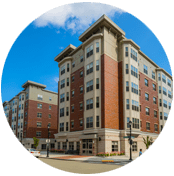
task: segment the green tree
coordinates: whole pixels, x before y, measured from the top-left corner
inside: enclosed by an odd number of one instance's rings
[[[33,137],[34,142],[34,146],[36,149],[39,144],[39,139],[38,139],[35,137]]]
[[[153,142],[152,136],[150,139],[148,135],[146,139],[143,137],[144,144],[146,145],[146,149],[150,148],[149,147]]]

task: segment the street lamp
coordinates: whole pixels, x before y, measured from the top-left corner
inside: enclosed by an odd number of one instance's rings
[[[130,159],[128,160],[132,161],[132,150],[131,146],[133,141],[132,142],[131,135],[131,129],[132,121],[129,121],[130,133],[129,139],[130,145]]]
[[[49,130],[50,126],[48,124],[47,128],[48,126],[48,135],[47,148],[47,157],[49,157]]]

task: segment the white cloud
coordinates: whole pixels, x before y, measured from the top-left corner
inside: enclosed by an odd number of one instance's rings
[[[92,22],[97,20],[99,18],[104,14],[111,18],[112,17],[114,16],[115,12],[117,12],[117,15],[120,14],[124,13],[124,11],[120,9],[113,6],[108,5],[99,3],[93,3],[87,2],[85,3],[78,3],[70,4],[58,7],[51,10],[47,12],[34,21],[34,24],[38,27],[42,27],[49,26],[50,24],[55,26],[59,28],[69,29],[73,31],[73,33],[78,32],[76,31],[81,31],[89,27]]]
[[[65,48],[61,46],[60,48],[59,46],[59,49],[63,49]]]
[[[59,81],[59,77],[55,77],[54,80],[56,83]]]

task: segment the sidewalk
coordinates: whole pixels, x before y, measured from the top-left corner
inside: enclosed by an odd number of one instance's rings
[[[60,160],[74,161],[89,162],[96,162],[100,163],[105,162],[107,163],[107,161],[111,160],[111,162],[115,163],[126,162],[130,162],[129,157],[127,156],[122,155],[120,156],[103,157],[94,156],[90,156],[76,155],[66,155],[64,154],[60,155],[62,154],[55,155],[51,154],[50,156],[49,154],[49,158],[46,157],[46,155],[41,155],[40,158],[53,159]],[[133,157],[133,160],[137,158],[135,157]]]

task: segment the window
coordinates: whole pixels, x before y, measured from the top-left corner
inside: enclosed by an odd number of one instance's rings
[[[138,102],[134,100],[132,100],[132,110],[139,111],[139,102]]]
[[[28,92],[26,95],[26,101],[28,98]]]
[[[67,78],[67,86],[69,86],[69,78]]]
[[[64,108],[61,108],[60,111],[60,117],[63,117],[64,115]]]
[[[84,55],[80,56],[80,62],[83,62],[83,56]]]
[[[64,131],[64,123],[60,123],[60,132]]]
[[[137,78],[138,78],[138,69],[134,67],[131,65],[131,74]]]
[[[88,82],[87,83],[87,87],[86,92],[92,91],[93,89],[93,80],[92,80]]]
[[[170,92],[168,89],[168,97],[171,98],[172,98],[171,90]]]
[[[99,127],[99,116],[96,116],[96,127]]]
[[[168,114],[164,112],[164,120],[167,120],[168,116]]]
[[[92,128],[93,126],[93,117],[87,117],[86,120],[86,128]]]
[[[19,97],[19,101],[21,101],[21,94]]]
[[[148,80],[146,79],[144,79],[145,83],[145,86],[149,87],[148,86]]]
[[[128,93],[129,89],[129,81],[126,81],[126,90]]]
[[[96,97],[96,108],[99,108],[99,97]]]
[[[159,94],[161,94],[161,86],[159,86]]]
[[[23,119],[23,113],[21,113],[21,119]]]
[[[152,71],[152,78],[155,79],[155,72]]]
[[[96,78],[96,89],[99,89],[99,78]]]
[[[166,75],[165,77],[162,73],[162,80],[165,84],[166,82]]]
[[[139,89],[139,96],[141,96],[141,89]]]
[[[80,119],[80,127],[84,126],[83,125],[83,121],[84,120]]]
[[[52,108],[51,104],[50,106],[49,104],[49,110],[53,109]]]
[[[37,113],[37,117],[40,118],[42,118],[42,113]]]
[[[129,68],[127,63],[126,66],[126,74],[129,74]]]
[[[96,71],[99,71],[99,60],[96,60]]]
[[[138,85],[137,85],[132,82],[131,83],[131,91],[136,94],[138,95]]]
[[[163,94],[166,95],[167,95],[167,89],[163,87]]]
[[[80,78],[83,77],[83,71],[81,71],[80,74]]]
[[[67,145],[66,142],[62,142],[62,144],[63,148],[62,146],[63,150],[66,150],[67,149]]]
[[[131,51],[131,58],[133,58],[137,63],[137,52],[135,52],[132,48]]]
[[[20,119],[20,114],[18,114],[18,119]]]
[[[69,107],[66,107],[66,116],[70,115],[69,114]]]
[[[64,102],[65,100],[65,94],[61,94],[60,97],[60,103]]]
[[[72,93],[72,97],[74,97],[74,93],[75,93],[73,89]]]
[[[74,106],[73,104],[71,112],[74,112]]]
[[[153,104],[156,104],[156,97],[153,97]]]
[[[72,62],[72,68],[76,67],[75,66],[75,62],[76,61]]]
[[[159,99],[159,106],[162,106],[162,101],[163,100]]]
[[[171,80],[167,79],[167,82],[168,86],[172,87],[171,86]]]
[[[37,128],[42,126],[42,123],[41,122],[37,122]]]
[[[146,109],[146,115],[150,115],[149,107],[148,109],[146,106],[145,111]]]
[[[61,67],[61,74],[62,76],[65,72],[65,65]]]
[[[150,130],[150,123],[148,122],[146,122],[146,130]]]
[[[22,111],[24,107],[24,106],[22,103]]]
[[[28,107],[28,104],[27,101],[25,107]]]
[[[36,137],[41,137],[41,132],[36,131]]]
[[[92,54],[93,56],[93,45],[91,45],[91,46],[87,48],[86,57],[87,58],[91,56]]]
[[[128,57],[128,47],[125,47],[125,56]]]
[[[75,78],[74,77],[73,75],[72,77],[72,83],[73,83]]]
[[[61,81],[61,89],[65,87],[65,79],[64,79],[62,80]]]
[[[129,109],[129,99],[126,99],[126,109]]]
[[[154,92],[155,90],[156,92],[156,85],[154,84],[152,84]]]
[[[71,121],[71,128],[74,128],[74,121]]]
[[[165,100],[163,100],[163,105],[166,109],[167,107],[167,101]]]
[[[117,151],[118,151],[118,141],[112,141],[112,152]]]
[[[127,128],[130,128],[129,121],[130,123],[130,118],[128,116],[127,119]]]
[[[42,104],[38,103],[37,106],[37,108],[42,109]]]
[[[158,111],[154,110],[154,115],[155,119],[157,116],[157,112]]]
[[[132,151],[137,151],[137,142],[134,141],[132,145]]]
[[[158,73],[158,81],[161,81],[161,75],[162,74]]]
[[[93,99],[89,99],[87,100],[86,101],[86,110],[93,109]]]
[[[163,125],[161,125],[161,132],[163,128]]]
[[[74,150],[74,142],[69,142],[69,150]]]
[[[158,130],[158,124],[154,124],[154,128],[157,133]]]
[[[27,117],[27,112],[25,112],[25,117]]]
[[[84,93],[83,92],[83,87],[84,86],[80,87],[80,94]]]
[[[83,110],[83,103],[80,103],[80,110]]]
[[[67,92],[67,96],[65,97],[67,97],[67,101],[69,101],[69,92]]]
[[[171,104],[172,103],[168,102],[169,109],[171,109]]]
[[[51,114],[48,114],[48,118],[51,119]]]
[[[147,74],[148,74],[148,68],[145,64],[144,66],[144,73]]]
[[[96,42],[96,53],[100,52],[99,51],[99,42]]]
[[[19,104],[19,110],[21,110],[21,104]],[[15,111],[15,113],[16,113],[16,112]]]
[[[67,65],[67,72],[69,72],[69,62]]]
[[[57,147],[58,145],[57,149],[60,149],[60,142],[58,142],[58,144]]]
[[[164,119],[163,118],[163,115],[161,111],[160,113],[160,120]]]
[[[87,75],[93,72],[93,62],[91,62],[91,63],[87,65],[86,70],[86,75]]]
[[[24,95],[22,95],[22,100],[24,100]]]
[[[139,119],[135,118],[132,118],[132,127],[136,129],[139,129]]]

